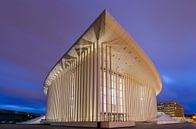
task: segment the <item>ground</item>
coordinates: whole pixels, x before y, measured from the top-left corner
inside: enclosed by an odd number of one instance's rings
[[[186,123],[181,123],[183,124],[178,124],[162,125],[147,124],[143,125],[137,125],[137,127],[133,127],[123,128],[124,129],[196,129],[196,124]],[[44,125],[24,125],[8,124],[0,124],[0,129],[79,129],[81,128],[67,127],[54,126]],[[96,129],[94,128],[87,128],[90,129]],[[84,129],[86,128],[82,128],[80,129]]]

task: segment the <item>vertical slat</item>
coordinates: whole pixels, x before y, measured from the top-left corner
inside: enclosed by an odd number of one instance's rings
[[[86,50],[84,50],[84,54],[83,65],[83,116],[82,114],[83,118],[83,121],[85,121],[86,113],[86,108],[85,110],[86,106],[86,65],[85,67],[86,63]]]
[[[133,118],[133,114],[134,115],[132,111],[134,110],[134,102],[135,98],[134,97],[134,92],[133,94],[134,90],[133,79],[133,77],[134,76],[130,75],[131,81],[131,93],[132,91],[131,98],[131,108],[130,106],[131,110],[131,116],[132,114],[131,118]]]
[[[67,80],[66,87],[66,96],[65,94],[66,103],[68,103],[68,87],[69,81],[68,76],[69,78],[68,74],[69,76],[69,72],[68,70],[66,73],[66,82]],[[66,121],[68,121],[68,104],[66,104]],[[67,68],[69,71],[69,66],[67,66]]]
[[[130,97],[130,92],[131,94],[130,89],[131,89],[130,84],[130,79],[129,75],[127,75],[128,79],[127,82],[129,95],[128,93],[128,118],[130,121],[130,109],[131,111],[130,106],[130,100],[131,102]]]
[[[101,73],[102,76],[102,80],[101,78],[102,82],[101,84],[102,88],[102,121],[104,121],[104,57],[103,46],[103,42],[101,45],[101,63],[102,71],[101,69],[102,75]]]
[[[83,87],[84,89],[83,84],[84,78],[83,73],[84,75],[84,69],[83,68],[84,64],[82,63],[84,63],[83,58],[84,53],[82,49],[81,60],[81,76],[80,74],[81,78],[81,82],[80,86],[81,90],[81,94],[80,98],[81,96],[80,101],[81,105],[80,109],[81,107],[80,112],[80,118],[82,122],[83,120],[83,104],[84,106],[83,102],[84,104],[83,97]]]
[[[126,121],[128,121],[127,115],[128,113],[128,109],[127,104],[128,100],[127,95],[127,78],[125,73],[124,77],[125,91],[125,104],[126,112],[125,110],[126,114],[125,113],[126,117]]]
[[[94,121],[94,117],[95,113],[94,115],[95,103],[94,104],[95,100],[95,43],[93,43],[93,83],[92,88],[93,86],[92,92],[93,90],[92,95],[92,99],[93,97],[92,104],[92,121]]]
[[[109,66],[110,76],[110,80],[109,85],[110,83],[110,89],[111,103],[111,120],[112,118],[112,109],[113,111],[112,106],[112,89],[111,91],[112,87],[112,65],[111,52],[111,45],[109,48]]]
[[[122,90],[123,94],[123,99],[122,97],[123,103],[123,121],[126,121],[126,117],[125,119],[126,115],[125,117],[126,113],[126,107],[125,106],[126,102],[125,104],[126,101],[125,94],[126,96],[125,91],[125,85],[124,78],[125,80],[124,76],[124,74],[122,80],[123,86],[122,84],[123,87],[122,88],[123,92]]]
[[[70,110],[69,118],[70,116],[69,121],[72,121],[72,112],[71,108],[72,104],[71,98],[72,94],[72,82],[73,84],[72,77],[72,73],[71,68],[72,70],[72,64],[69,65],[71,65],[70,72],[70,79],[69,92],[69,112]]]
[[[89,121],[92,121],[91,117],[92,119],[92,80],[91,82],[92,78],[92,73],[91,75],[92,69],[92,47],[91,49],[92,45],[90,45],[90,49],[89,62],[89,86],[90,84],[89,89],[89,96],[90,94],[89,101],[90,102],[89,109],[90,109],[89,112]]]
[[[78,66],[77,75],[77,81],[78,79],[77,88],[77,121],[80,121],[80,55],[79,53],[78,60],[78,64],[77,68]]]
[[[77,113],[78,103],[78,58],[76,58],[75,65],[75,112],[74,110],[75,114],[75,121],[78,121],[78,115],[77,117],[78,111]]]
[[[68,83],[69,81],[68,86],[68,97],[67,95],[68,103],[68,121],[70,121],[70,82],[71,84],[70,77],[70,67],[72,66],[69,66],[68,79]]]
[[[79,121],[82,121],[82,119],[81,116],[82,118],[81,114],[82,104],[81,106],[82,101],[81,101],[82,87],[81,89],[82,85],[82,50],[80,50],[80,59],[79,63],[80,61],[79,68],[79,108],[78,106],[79,112],[78,111],[79,117]]]
[[[72,79],[72,64],[70,61],[70,67],[71,65],[70,70],[70,79],[69,92],[69,121],[72,121],[72,113],[71,109],[72,103],[71,99],[72,93],[72,82],[73,84]]]
[[[115,85],[116,91],[116,109],[115,110],[118,114],[118,105],[119,107],[118,101],[118,96],[119,98],[118,94],[119,95],[117,91],[118,91],[119,84],[118,81],[118,77],[120,76],[116,75],[116,87]]]
[[[96,94],[97,92],[97,99],[96,102],[97,100],[96,107],[96,121],[100,121],[100,50],[99,46],[100,48],[99,44],[99,40],[97,40],[97,84],[96,85],[97,89],[96,87],[97,91]]]
[[[89,49],[87,48],[86,54],[87,52],[86,57],[86,112],[85,110],[86,114],[86,121],[89,121],[88,116],[89,118],[89,103],[88,98],[90,97],[89,94],[89,83],[88,79],[89,81],[88,75],[89,77]]]
[[[74,101],[74,85],[75,81],[74,76],[74,59],[72,62],[72,86],[71,87],[72,91],[71,104],[72,108],[71,106],[71,121],[74,121],[74,106],[75,108]]]
[[[133,112],[135,109],[135,105],[136,107],[135,102],[135,98],[136,100],[135,95],[137,91],[135,89],[134,80],[132,74],[131,77],[131,82],[132,96],[131,94],[132,98],[132,100],[131,98],[132,102],[131,108],[132,106],[131,111],[131,113],[133,113],[131,118],[134,120],[135,120],[135,113]],[[138,113],[139,115],[139,112]]]
[[[109,120],[108,117],[108,57],[107,59],[108,55],[107,50],[107,46],[105,46],[105,53],[106,57],[105,55],[106,63],[105,61],[106,65],[106,72],[105,79],[106,85],[105,83],[106,87],[106,121]]]

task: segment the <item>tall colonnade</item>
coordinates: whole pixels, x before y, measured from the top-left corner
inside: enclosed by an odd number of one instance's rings
[[[161,91],[161,81],[157,72],[152,63],[139,47],[105,10],[87,30],[68,51],[57,63],[50,72],[46,79],[44,86],[44,90],[47,96],[47,109],[46,118],[48,121],[65,122],[81,122],[114,121],[143,121],[150,120],[156,117],[157,113],[156,96]]]

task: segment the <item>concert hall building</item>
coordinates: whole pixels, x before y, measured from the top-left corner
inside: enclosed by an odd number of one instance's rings
[[[117,122],[138,121],[149,121],[155,119],[157,115],[157,102],[156,97],[160,92],[162,88],[162,83],[158,73],[152,62],[143,51],[121,26],[116,21],[107,11],[104,11],[90,26],[73,45],[59,60],[51,70],[46,79],[44,85],[44,91],[47,96],[46,120],[53,122],[107,122]]]

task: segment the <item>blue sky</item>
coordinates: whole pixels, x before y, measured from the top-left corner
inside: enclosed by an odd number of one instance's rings
[[[17,0],[13,1],[1,0],[0,3],[0,108],[5,109],[9,109],[39,113],[45,113],[46,98],[43,92],[43,83],[46,76],[51,68],[95,19],[104,9],[107,9],[111,14],[134,39],[138,44],[144,50],[154,63],[159,72],[163,82],[163,89],[161,93],[158,97],[158,101],[176,101],[184,106],[186,112],[191,113],[196,112],[196,36],[196,0],[150,0],[146,1],[130,0],[86,0],[82,1],[78,0],[60,0],[56,1],[52,0]]]

